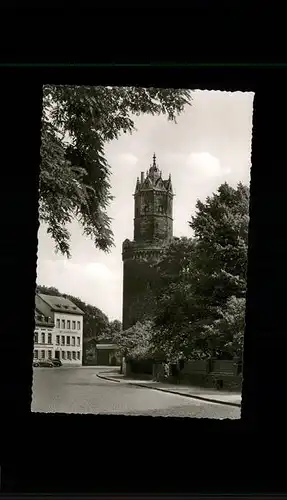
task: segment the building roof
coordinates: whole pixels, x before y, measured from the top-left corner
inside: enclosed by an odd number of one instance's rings
[[[53,317],[46,317],[45,312],[41,307],[41,304],[38,308],[38,306],[35,307],[35,326],[43,326],[51,328],[54,326],[54,322]]]
[[[39,315],[46,316],[45,311],[41,306],[41,304],[37,304],[37,306],[35,306],[35,315]]]
[[[59,296],[55,296],[43,294],[38,294],[41,299],[49,305],[54,312],[58,312],[72,314],[77,314],[84,315],[84,312],[73,303],[73,302],[66,298]]]
[[[96,348],[99,350],[114,350],[118,348],[119,347],[115,344],[96,344]]]

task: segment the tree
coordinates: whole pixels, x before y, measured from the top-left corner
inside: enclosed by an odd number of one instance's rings
[[[233,296],[241,305],[240,299],[244,301],[246,288],[249,193],[249,189],[240,183],[235,190],[226,183],[217,188],[219,192],[207,198],[206,202],[196,201],[197,212],[189,224],[194,231],[194,239],[182,239],[172,242],[159,266],[162,270],[162,288],[157,297],[157,312],[155,318],[156,331],[153,336],[153,342],[167,352],[170,357],[182,356],[191,357],[204,357],[214,353],[215,348],[209,340],[208,333],[215,329],[216,321],[221,318],[229,299]],[[234,349],[230,343],[226,342],[225,351]]]
[[[98,342],[101,343],[115,343],[115,339],[117,336],[122,330],[122,325],[121,321],[117,320],[110,321],[107,327],[103,332],[98,338]]]
[[[49,295],[54,296],[60,296],[62,295],[57,288],[53,287],[47,287],[43,285],[37,285],[36,288],[37,293]]]
[[[195,242],[189,238],[184,237],[182,238],[175,238],[165,250],[156,266],[159,277],[158,281],[158,285],[154,292],[154,297],[156,304],[156,313],[154,317],[154,328],[152,336],[152,342],[158,349],[164,351],[170,360],[174,359],[178,354],[182,355],[186,348],[188,336],[187,331],[190,331],[191,317],[191,310],[195,305],[192,300],[192,291],[190,278],[193,273],[194,263]]]
[[[154,356],[154,352],[151,340],[153,327],[152,322],[148,321],[142,323],[138,322],[127,330],[121,332],[117,332],[115,335],[114,340],[119,347],[119,352],[124,356],[128,358],[135,359],[145,359],[150,358]]]
[[[228,300],[226,305],[223,309],[219,308],[218,311],[218,319],[214,320],[214,322],[204,327],[202,334],[206,339],[213,353],[218,357],[227,357],[225,356],[242,358],[245,322],[245,308],[246,302],[244,298],[232,296]]]
[[[190,274],[193,267],[193,259],[195,248],[195,242],[192,238],[183,237],[179,238],[175,237],[171,242],[164,250],[159,261],[154,266],[157,272],[158,279],[155,290],[157,294],[172,285],[180,279],[181,281],[186,282],[186,279]]]
[[[196,259],[197,277],[197,293],[205,299],[211,307],[224,305],[229,297],[233,295],[241,297],[245,297],[246,287],[247,253],[248,243],[249,208],[249,188],[240,183],[235,190],[225,182],[218,189],[218,194],[208,197],[205,204],[198,200],[196,205],[197,213],[188,224],[194,231],[195,239],[197,243],[197,255]]]
[[[176,118],[191,101],[191,92],[183,89],[166,89],[131,87],[101,87],[58,85],[45,85],[43,92],[43,106],[40,183],[39,216],[41,221],[47,224],[47,230],[55,242],[58,251],[70,258],[70,235],[66,226],[76,217],[82,226],[84,234],[92,238],[96,247],[107,252],[113,244],[113,236],[110,227],[110,219],[107,214],[107,208],[112,198],[110,194],[110,168],[105,157],[104,148],[106,142],[117,139],[121,133],[132,133],[135,129],[133,115],[147,114],[156,115],[164,114],[172,121],[176,122]]]
[[[109,323],[109,334],[112,338],[115,334],[117,334],[122,331],[122,322],[116,319]]]

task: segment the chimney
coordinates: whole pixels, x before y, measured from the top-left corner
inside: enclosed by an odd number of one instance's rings
[[[141,183],[145,182],[144,181],[144,172],[141,172]]]

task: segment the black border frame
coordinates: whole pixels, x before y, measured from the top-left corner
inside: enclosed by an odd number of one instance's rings
[[[286,67],[220,65],[140,66],[55,67],[56,60],[50,56],[50,66],[26,67],[7,66],[0,68],[2,139],[2,177],[1,181],[2,235],[0,259],[3,292],[2,299],[3,314],[1,333],[1,396],[3,439],[1,446],[2,462],[2,487],[4,491],[95,491],[104,493],[204,491],[209,492],[240,492],[281,491],[285,484],[278,448],[284,449],[286,426],[284,410],[286,333],[285,324],[285,275],[286,231],[284,166],[286,135],[280,120],[286,118]],[[242,419],[237,421],[84,415],[34,414],[30,413],[32,369],[34,301],[38,219],[37,214],[37,188],[40,157],[41,85],[46,82],[126,85],[132,84],[255,92],[253,124],[247,313],[243,376]],[[34,451],[34,437],[50,431],[51,437],[63,427],[69,436],[76,432],[84,438],[73,449],[73,453],[54,454],[52,450],[39,457]],[[21,317],[21,327],[11,335],[11,318]],[[115,435],[121,443],[111,464],[111,449]],[[21,58],[10,53],[5,60],[20,62]],[[11,365],[11,357],[19,359],[18,365]],[[207,57],[197,57],[210,63],[213,56]],[[117,58],[114,54],[105,61],[114,62]],[[154,50],[153,59],[163,61],[164,57],[156,56]],[[25,332],[31,331],[29,345]],[[177,61],[170,54],[165,60]],[[121,55],[121,61],[127,61],[127,56]]]

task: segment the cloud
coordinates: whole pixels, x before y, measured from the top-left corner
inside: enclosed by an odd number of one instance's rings
[[[220,177],[224,175],[228,174],[232,171],[228,168],[224,168],[221,164],[219,159],[207,152],[200,152],[196,153],[192,153],[188,156],[187,161],[187,166],[189,167],[189,171],[192,176],[193,177],[205,179],[209,178]]]
[[[118,156],[118,161],[121,163],[129,165],[134,165],[138,162],[138,158],[134,155],[130,153],[122,153],[116,156]]]
[[[54,283],[55,280],[60,282],[64,279],[70,281],[68,277],[73,277],[73,281],[79,284],[79,280],[87,282],[97,280],[97,283],[114,279],[114,273],[105,264],[97,262],[79,263],[74,263],[69,260],[64,259],[50,260],[52,259],[41,260],[41,264],[38,268],[38,279],[45,278],[46,284],[50,283]]]
[[[109,268],[105,265],[101,263],[94,262],[90,263],[89,263],[84,266],[83,267],[83,274],[89,278],[93,278],[95,277],[101,280],[103,279],[107,280],[108,279],[113,279],[113,274]]]

